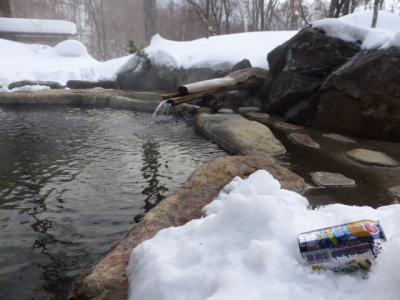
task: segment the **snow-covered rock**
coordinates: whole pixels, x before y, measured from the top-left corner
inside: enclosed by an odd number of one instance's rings
[[[16,18],[6,18],[0,17],[0,32],[17,33],[26,33],[49,34],[67,34],[72,35],[76,34],[77,30],[75,24],[71,22],[62,20],[52,20],[38,19]]]
[[[57,44],[54,48],[55,52],[58,56],[65,57],[78,57],[87,56],[88,54],[86,46],[84,45],[80,42],[76,40],[67,40]]]
[[[160,231],[155,237],[140,244],[133,252],[128,270],[130,299],[175,299],[200,299],[242,299],[307,300],[311,299],[322,300],[346,299],[359,300],[397,300],[400,292],[400,279],[397,272],[400,267],[400,205],[393,205],[376,209],[335,204],[312,210],[308,208],[308,201],[299,194],[282,189],[278,181],[265,171],[258,171],[245,180],[236,178],[224,188],[217,199],[204,209],[206,216],[201,219],[194,220],[181,227],[173,227]],[[380,220],[388,240],[366,280],[359,274],[343,274],[330,272],[314,272],[301,261],[297,241],[297,235],[302,232],[363,219]]]
[[[336,19],[324,19],[313,22],[313,28],[318,28],[322,30],[329,36],[336,37],[349,42],[357,42],[361,43],[362,48],[367,50],[380,48],[383,47],[396,46],[396,33],[400,31],[400,16],[394,14],[386,11],[380,11],[378,15],[378,20],[376,28],[371,28],[373,11],[364,11],[355,13]]]

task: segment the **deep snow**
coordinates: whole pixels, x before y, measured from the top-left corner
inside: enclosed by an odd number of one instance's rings
[[[392,13],[385,11],[380,11],[378,15],[378,20],[376,28],[371,28],[373,11],[362,11],[336,19],[332,18],[323,19],[313,22],[312,27],[322,29],[328,36],[336,37],[349,42],[360,42],[363,49],[376,49],[381,48],[396,47],[400,42],[400,17]]]
[[[266,171],[260,170],[253,174],[246,180],[236,178],[226,186],[215,201],[204,208],[205,217],[188,223],[184,226],[162,230],[153,238],[144,242],[134,249],[128,269],[130,299],[174,299],[200,299],[228,299],[321,300],[398,300],[400,292],[400,279],[398,272],[400,265],[400,205],[393,205],[376,209],[365,207],[347,206],[338,204],[325,206],[314,210],[308,208],[309,202],[299,194],[282,189],[279,183]],[[312,272],[309,267],[303,265],[299,252],[297,241],[297,235],[302,232],[363,219],[380,220],[388,240],[366,280],[359,273],[348,275],[329,271],[323,272]]]

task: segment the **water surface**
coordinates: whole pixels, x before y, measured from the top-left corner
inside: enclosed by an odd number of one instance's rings
[[[150,115],[120,110],[61,107],[63,108],[48,108],[0,109],[0,295],[0,299],[66,299],[72,281],[79,272],[107,251],[112,243],[122,238],[135,222],[135,217],[144,212],[180,186],[195,169],[212,158],[224,154],[219,148],[197,135],[191,127],[182,122],[176,122],[170,118],[154,123]]]

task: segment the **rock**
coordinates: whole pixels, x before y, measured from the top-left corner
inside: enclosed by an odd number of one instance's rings
[[[274,160],[267,156],[232,156],[216,158],[195,171],[179,191],[162,201],[148,213],[144,217],[142,221],[131,229],[126,238],[115,245],[107,255],[88,270],[80,275],[75,284],[72,300],[83,299],[109,299],[118,300],[127,299],[128,280],[126,274],[126,270],[132,250],[140,243],[151,238],[162,229],[173,226],[181,226],[191,220],[202,217],[202,209],[216,197],[224,186],[237,176],[245,178],[258,169],[264,169],[271,173],[282,184],[283,188],[299,192],[305,188],[305,183],[301,178],[285,168],[278,165]]]
[[[250,120],[256,121],[263,124],[269,124],[270,115],[265,113],[255,112],[248,112],[243,114],[244,116],[245,117]]]
[[[175,72],[178,79],[179,85],[187,84],[188,83],[192,83],[205,80],[222,77],[226,76],[228,73],[227,71],[217,70],[215,70],[211,68],[192,68],[188,69],[174,69],[174,74]]]
[[[345,143],[356,143],[356,141],[350,138],[339,134],[334,133],[331,133],[327,134],[323,134],[323,137],[333,140]]]
[[[229,152],[233,154],[245,154],[260,153],[266,155],[279,155],[285,153],[286,151],[285,147],[277,140],[269,128],[257,122],[250,121],[237,114],[232,115],[222,114],[203,114],[205,113],[196,115],[194,124],[199,131]]]
[[[276,48],[268,54],[268,62],[273,80],[270,90],[269,97],[264,105],[268,112],[274,113],[283,114],[290,108],[300,102],[309,98],[311,94],[321,86],[327,76],[334,70],[345,63],[348,59],[354,56],[360,49],[359,45],[326,35],[318,29],[309,28],[305,28],[288,41]],[[306,109],[313,110],[314,108],[313,102],[304,102],[300,112]],[[296,117],[291,111],[291,118]]]
[[[62,89],[63,87],[60,83],[52,81],[35,81],[27,80],[24,80],[20,81],[14,82],[8,85],[8,89],[11,90],[15,88],[19,88],[25,86],[32,86],[37,85],[50,87],[48,88],[53,89]]]
[[[304,146],[314,148],[320,148],[320,145],[311,138],[308,134],[304,133],[292,133],[288,135],[289,139],[293,141],[295,143]]]
[[[361,52],[337,71],[332,74],[316,96],[318,103],[317,115],[312,125],[321,129],[334,131],[340,133],[371,139],[400,141],[400,67],[400,48],[391,48],[386,49]]]
[[[354,56],[361,49],[358,44],[347,42],[340,39],[328,36],[318,29],[309,28],[305,28],[289,40],[269,53],[268,56],[268,61],[273,81],[269,95],[269,99],[266,99],[265,106],[268,112],[274,113],[283,114],[294,105],[306,99],[321,86],[327,76],[334,70],[345,63],[348,59]],[[299,112],[305,109],[313,109],[314,102],[307,102],[308,106],[302,108]]]
[[[400,184],[399,186],[395,186],[390,188],[389,191],[391,194],[398,198],[400,198]]]
[[[114,89],[118,89],[118,87],[117,82],[113,81],[95,81],[75,80],[69,80],[67,83],[67,87],[73,89],[91,89],[95,88]]]
[[[276,122],[274,125],[275,128],[280,129],[286,130],[289,131],[296,131],[304,129],[304,127],[303,127],[289,123],[283,122]]]
[[[381,152],[364,149],[355,149],[348,152],[347,153],[348,156],[354,160],[361,163],[369,165],[372,165],[388,167],[396,167],[399,163],[396,161],[391,157],[386,154]]]
[[[235,113],[232,109],[226,108],[221,108],[223,109],[219,109],[218,112],[220,114],[235,114]]]
[[[338,186],[347,187],[355,187],[356,185],[355,181],[352,179],[348,178],[343,175],[338,173],[324,172],[312,172],[311,175],[313,181],[316,185],[321,186],[327,186],[334,187]]]
[[[238,113],[244,114],[242,113],[255,112],[260,112],[260,108],[258,107],[250,106],[248,107],[239,107],[238,111],[240,112]]]
[[[248,68],[252,68],[251,62],[247,59],[243,59],[243,60],[234,65],[232,69],[231,68],[231,72],[233,72],[244,69]]]

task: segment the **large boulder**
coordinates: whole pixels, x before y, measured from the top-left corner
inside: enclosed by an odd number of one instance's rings
[[[338,71],[333,73],[316,96],[319,104],[317,114],[312,126],[346,134],[368,138],[400,141],[400,48],[391,48],[390,49],[362,52]]]
[[[67,83],[67,87],[73,89],[91,89],[95,88],[114,89],[118,89],[118,84],[114,81],[108,80],[96,81],[76,80],[69,80]]]
[[[305,184],[302,178],[276,163],[273,158],[265,156],[225,156],[214,159],[196,171],[183,186],[179,191],[162,201],[148,213],[144,217],[142,221],[131,229],[126,238],[114,246],[108,254],[91,268],[81,275],[76,282],[72,299],[94,299],[98,300],[107,299],[119,300],[127,299],[128,280],[126,274],[126,270],[132,250],[143,241],[151,238],[162,229],[170,227],[183,225],[191,220],[202,216],[202,208],[213,200],[225,185],[237,176],[245,178],[257,170],[264,169],[271,173],[281,184],[283,188],[299,192],[305,188]]]
[[[313,103],[303,102],[308,100],[309,96],[321,86],[325,78],[333,71],[345,63],[357,53],[360,49],[359,44],[344,41],[340,39],[332,37],[326,35],[320,30],[312,28],[305,28],[298,33],[294,37],[272,51],[268,55],[268,60],[270,71],[273,81],[270,87],[269,96],[265,101],[264,106],[268,112],[281,114],[285,114],[289,109],[296,105],[300,105],[301,111]]]

